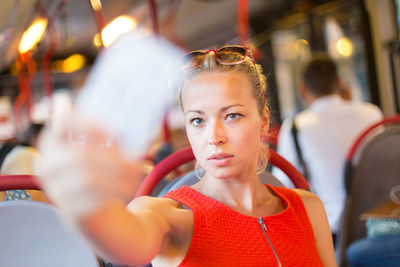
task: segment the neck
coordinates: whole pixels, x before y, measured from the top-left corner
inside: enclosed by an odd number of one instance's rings
[[[333,93],[325,95],[321,96],[317,96],[319,97],[312,95],[307,101],[309,104],[310,105],[315,102],[315,101],[324,97],[337,95],[339,94]]]
[[[219,179],[207,174],[204,176],[200,182],[193,186],[193,188],[201,193],[222,203],[241,213],[253,216],[255,216],[259,213],[260,207],[265,205],[271,199],[271,195],[265,187],[259,180],[259,179],[255,172],[252,176],[249,176],[244,179],[234,178]]]

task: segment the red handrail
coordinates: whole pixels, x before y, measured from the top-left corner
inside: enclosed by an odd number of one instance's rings
[[[179,151],[167,157],[156,165],[152,171],[148,174],[140,186],[136,194],[136,197],[150,195],[153,190],[158,183],[170,172],[180,166],[195,159],[192,149],[190,147]],[[309,184],[300,172],[290,163],[276,152],[270,149],[269,151],[270,155],[269,162],[273,165],[281,169],[292,181],[296,188],[299,188],[309,190]]]
[[[290,179],[296,188],[298,188],[308,190],[310,189],[309,183],[307,181],[298,169],[275,151],[271,149],[269,149],[270,156],[269,161],[271,164],[277,167],[283,171]]]
[[[382,120],[372,125],[359,134],[348,151],[346,159],[350,162],[352,160],[356,151],[360,144],[369,133],[373,130],[382,125],[390,124],[395,123],[400,123],[400,114],[396,114],[396,115],[385,118]]]
[[[195,158],[191,148],[184,149],[174,153],[174,154],[170,155],[157,164],[151,172],[147,175],[137,191],[136,196],[137,197],[141,196],[150,195],[152,191],[159,182],[170,172],[180,166],[186,163],[191,161]]]

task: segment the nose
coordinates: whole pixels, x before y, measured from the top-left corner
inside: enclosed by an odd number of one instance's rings
[[[222,122],[218,120],[216,120],[210,124],[209,137],[209,144],[212,145],[220,145],[226,143],[226,135],[225,128]]]

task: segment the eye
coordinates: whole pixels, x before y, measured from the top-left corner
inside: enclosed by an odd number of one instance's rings
[[[240,118],[241,116],[242,118],[242,115],[238,113],[231,113],[227,115],[227,119],[230,120],[236,120]]]
[[[195,126],[199,126],[203,124],[204,122],[205,121],[201,118],[194,118],[190,120],[190,123]]]

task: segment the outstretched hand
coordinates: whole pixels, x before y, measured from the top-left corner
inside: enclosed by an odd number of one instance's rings
[[[132,200],[143,176],[143,171],[140,163],[127,159],[121,152],[119,147],[104,132],[75,115],[71,115],[56,122],[44,131],[39,141],[39,147],[42,157],[38,163],[39,181],[47,195],[54,203],[70,216],[79,218],[95,210],[109,199],[118,198],[127,203]]]

